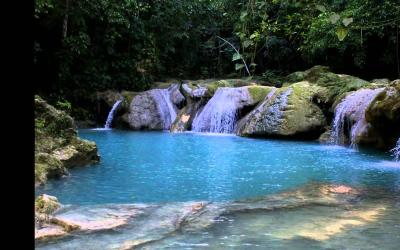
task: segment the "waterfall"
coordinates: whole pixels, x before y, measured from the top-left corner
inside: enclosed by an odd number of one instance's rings
[[[176,118],[177,115],[172,102],[171,101],[170,96],[170,92],[166,89],[153,89],[152,91],[151,89],[151,94],[154,99],[155,103],[156,101],[158,112],[159,110],[160,117],[163,123],[163,129],[168,130]]]
[[[123,100],[119,100],[115,102],[113,106],[108,115],[106,122],[104,126],[105,129],[110,129],[112,124],[113,119],[115,111],[119,105],[122,101]]]
[[[394,148],[390,151],[392,152],[395,159],[395,161],[399,161],[400,159],[400,137],[397,141],[395,148]]]
[[[196,115],[193,121],[192,126],[192,131],[201,132],[224,133],[233,133],[236,125],[237,117],[238,110],[243,107],[243,103],[249,100],[250,98],[247,88],[239,88],[219,87],[212,98],[208,102],[200,114]]]
[[[362,89],[355,92],[347,96],[339,103],[335,109],[335,112],[331,137],[331,142],[335,144],[344,144],[346,139],[346,134],[350,135],[349,136],[350,142],[350,147],[355,148],[357,143],[356,141],[357,137],[363,130],[367,124],[365,117],[365,112],[367,108],[372,101],[384,88],[380,88],[378,89]]]

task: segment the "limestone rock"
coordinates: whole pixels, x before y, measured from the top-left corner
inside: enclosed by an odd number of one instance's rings
[[[320,108],[312,101],[314,94],[322,90],[320,86],[313,85],[308,82],[304,81],[276,90],[272,95],[268,95],[258,106],[239,122],[237,130],[237,134],[244,136],[299,136],[304,134],[311,135],[319,135],[326,124],[325,118]]]
[[[168,89],[168,90],[170,93],[170,98],[173,104],[177,106],[178,107],[182,106],[183,102],[185,101],[185,97],[184,96],[180,91],[180,85],[178,84],[172,84]]]
[[[136,130],[159,130],[170,129],[171,124],[175,120],[176,116],[177,107],[173,104],[171,99],[169,89],[153,89],[148,91],[142,92],[136,95],[131,101],[128,115],[125,115],[124,118],[129,125],[131,129]]]
[[[75,124],[73,118],[63,111],[59,111],[52,106],[48,104],[39,96],[35,96],[35,181],[36,185],[45,183],[48,178],[59,177],[68,173],[67,168],[86,164],[98,161],[99,157],[97,151],[96,143],[78,138]]]
[[[372,125],[376,132],[383,142],[382,148],[391,148],[395,145],[396,141],[400,136],[400,80],[395,80],[388,85],[383,91],[376,96],[367,109],[365,113],[365,118],[368,123]]]
[[[318,93],[320,100],[324,103],[328,103],[330,107],[342,94],[352,91],[367,87],[372,84],[357,77],[343,74],[337,74],[330,72],[328,67],[318,65],[313,67],[308,70],[301,72],[295,72],[287,76],[286,78],[290,83],[303,81],[307,81],[313,84],[323,87]]]

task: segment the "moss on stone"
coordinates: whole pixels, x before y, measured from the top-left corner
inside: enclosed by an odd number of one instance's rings
[[[308,81],[309,83],[317,85],[326,89],[320,89],[318,94],[320,99],[324,99],[323,101],[331,104],[338,100],[336,99],[341,96],[345,93],[367,87],[371,87],[371,83],[356,77],[348,75],[341,74],[337,74],[330,72],[328,67],[324,66],[317,65],[308,70],[304,71],[295,72],[287,76],[286,79],[289,82],[283,86],[287,86],[294,82],[303,81]]]
[[[35,199],[35,212],[40,213],[46,214],[48,215],[53,213],[61,206],[56,197],[44,194],[39,196]]]
[[[257,103],[261,101],[270,93],[273,88],[272,87],[264,86],[249,86],[248,89],[250,95],[254,102]]]
[[[74,120],[66,112],[55,109],[52,105],[47,104],[40,96],[35,96],[35,182],[38,184],[45,183],[48,178],[59,177],[67,173],[67,168],[77,164],[78,165],[98,160],[97,148],[95,143],[84,140],[80,140],[77,136]],[[72,160],[65,160],[67,159],[74,159]]]

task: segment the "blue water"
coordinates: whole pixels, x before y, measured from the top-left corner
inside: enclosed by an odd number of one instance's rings
[[[165,132],[136,132],[116,130],[79,130],[79,136],[96,142],[101,156],[101,162],[92,166],[70,169],[70,176],[57,180],[51,180],[47,184],[36,189],[36,194],[45,193],[56,196],[62,204],[72,204],[134,203],[203,200],[221,201],[226,200],[233,200],[275,193],[290,188],[294,188],[312,181],[319,181],[346,184],[358,187],[382,187],[395,191],[400,190],[400,164],[393,162],[389,154],[373,152],[358,152],[344,147],[323,145],[315,142],[301,142],[245,138],[234,136],[221,136],[186,133],[173,134]]]

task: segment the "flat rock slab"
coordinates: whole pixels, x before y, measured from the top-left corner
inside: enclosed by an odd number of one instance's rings
[[[106,230],[111,229],[122,226],[128,223],[128,220],[133,217],[141,213],[138,209],[132,206],[111,206],[107,207],[80,208],[72,209],[68,211],[55,215],[52,221],[65,227],[74,229],[78,229],[82,231],[89,231]]]
[[[51,219],[51,224],[46,224],[41,228],[35,231],[35,240],[46,240],[56,238],[67,235],[70,231],[90,232],[113,229],[127,224],[130,219],[142,213],[140,210],[140,206],[124,205],[107,205],[105,206],[81,207],[75,207],[65,208],[55,214]]]
[[[35,231],[35,240],[45,240],[51,238],[61,237],[66,235],[68,234],[64,229],[64,228],[58,225],[51,224],[47,224],[49,225],[45,225],[43,228],[36,230]]]

